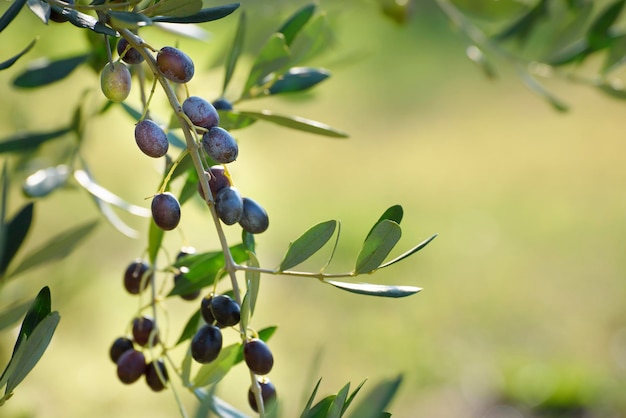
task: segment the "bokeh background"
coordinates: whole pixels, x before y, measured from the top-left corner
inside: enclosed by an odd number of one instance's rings
[[[240,109],[269,109],[322,121],[350,133],[350,140],[337,140],[301,133],[261,122],[237,133],[241,156],[230,168],[239,189],[263,204],[270,214],[271,228],[257,239],[260,262],[269,268],[277,265],[289,242],[318,221],[341,219],[343,232],[332,271],[350,270],[367,230],[387,207],[400,203],[405,211],[402,239],[394,255],[437,232],[440,236],[419,254],[366,279],[380,283],[422,286],[424,291],[409,298],[393,300],[356,296],[307,279],[264,275],[254,327],[280,326],[270,343],[276,362],[271,377],[280,395],[283,417],[296,416],[318,378],[323,377],[320,394],[336,393],[348,380],[355,385],[368,378],[363,394],[378,381],[404,374],[402,386],[390,409],[398,417],[626,417],[626,221],[626,172],[623,122],[626,104],[564,81],[547,81],[547,85],[571,106],[570,112],[561,114],[525,88],[505,62],[496,61],[499,77],[490,81],[465,55],[465,41],[431,2],[418,2],[412,20],[403,27],[384,17],[374,1],[320,2],[336,31],[332,51],[310,64],[329,67],[332,77],[310,93],[296,97],[263,99],[241,104]],[[0,305],[31,298],[46,283],[62,319],[47,353],[0,412],[2,417],[172,417],[178,414],[172,393],[151,393],[142,382],[127,386],[118,382],[107,352],[112,341],[124,333],[139,304],[122,289],[122,274],[128,262],[142,254],[147,243],[147,221],[121,213],[120,217],[143,233],[137,241],[124,237],[103,220],[95,233],[65,261],[36,270],[2,286]],[[49,130],[68,122],[82,94],[94,113],[102,102],[96,74],[83,67],[66,80],[39,90],[14,91],[9,82],[35,57],[63,57],[86,50],[87,42],[71,25],[44,26],[26,10],[2,35],[2,56],[12,56],[38,33],[41,39],[35,49],[8,71],[0,72],[0,137],[24,130]],[[136,151],[130,118],[117,108],[88,123],[82,153],[98,182],[134,204],[145,206],[158,185],[161,167]],[[232,17],[206,26],[212,36],[206,41],[178,39],[150,27],[142,34],[155,46],[177,43],[193,57],[200,72],[189,85],[190,93],[212,100],[219,96],[223,74],[220,61],[233,35],[237,18]],[[78,187],[68,187],[37,203],[33,229],[21,254],[68,227],[99,216],[89,196]],[[304,1],[242,2],[251,23],[246,45],[250,52]],[[168,233],[167,245],[173,253],[186,242],[203,251],[219,246],[200,199],[186,204],[180,234]],[[25,166],[16,155],[10,160],[17,169],[8,210],[14,211],[26,201],[19,190],[19,177],[53,163],[63,150],[62,142],[43,147],[36,162]],[[245,399],[248,383],[244,366],[238,366],[221,384],[218,394],[250,414]],[[169,339],[174,342],[196,304],[167,299]],[[1,333],[0,365],[8,361],[18,328]],[[235,96],[251,61],[244,59],[239,65],[230,95]],[[191,414],[197,401],[177,386]],[[227,232],[235,243],[238,233],[234,227]],[[496,9],[499,18],[515,9]],[[307,266],[314,269],[321,261],[315,258]]]

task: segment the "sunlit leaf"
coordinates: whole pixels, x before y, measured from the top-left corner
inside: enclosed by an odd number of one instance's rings
[[[290,52],[285,41],[284,35],[280,33],[274,33],[265,44],[259,53],[254,62],[244,87],[244,97],[254,97],[252,90],[255,86],[260,86],[267,75],[277,72],[279,72],[285,68],[290,58]]]
[[[44,24],[47,24],[50,13],[51,8],[49,4],[40,0],[27,0],[27,5],[33,14],[39,18]]]
[[[388,219],[384,219],[376,224],[364,242],[356,262],[354,272],[357,274],[363,274],[371,272],[378,268],[399,240],[401,236],[401,227],[395,222]]]
[[[605,47],[610,41],[609,31],[611,27],[618,19],[626,2],[626,0],[617,0],[605,8],[603,12],[599,15],[589,28],[587,35],[587,41],[592,49],[597,49]]]
[[[0,62],[0,70],[4,70],[10,67],[20,58],[28,52],[30,51],[37,41],[36,37],[26,48],[16,55],[9,59],[3,62]]]
[[[300,31],[306,24],[314,14],[316,7],[317,6],[313,3],[304,6],[287,19],[279,29],[278,31],[284,35],[287,45],[290,45]]]
[[[207,364],[202,365],[198,371],[193,381],[193,385],[197,387],[204,387],[219,382],[228,372],[235,363],[238,352],[242,348],[242,343],[235,343],[221,349],[217,358],[213,361]]]
[[[310,228],[290,245],[279,267],[281,271],[287,270],[301,263],[306,260],[322,248],[332,236],[337,226],[337,220],[332,220],[320,223]]]
[[[402,381],[402,375],[401,375],[393,379],[380,382],[366,394],[360,398],[360,401],[350,413],[349,418],[380,418],[382,413],[386,409],[396,393]]]
[[[153,26],[158,28],[171,34],[188,37],[189,38],[204,41],[210,38],[210,33],[202,28],[201,26],[195,24],[191,24],[160,22],[154,22]]]
[[[335,398],[329,408],[326,418],[341,418],[346,400],[347,399],[350,387],[350,383],[347,383],[337,394]]]
[[[178,345],[187,340],[193,337],[197,331],[200,323],[201,323],[201,314],[199,308],[189,319],[184,328],[180,336],[175,345]]]
[[[149,13],[145,13],[149,16],[165,15],[169,16],[178,17],[192,15],[198,13],[202,8],[202,0],[163,0],[155,4],[155,6],[150,9]]]
[[[16,77],[13,82],[14,87],[29,88],[39,87],[53,83],[66,77],[80,65],[86,61],[89,56],[88,53],[76,56],[52,61],[45,59],[41,59],[34,62],[23,72]]]
[[[245,38],[246,18],[245,10],[240,13],[236,34],[226,60],[224,81],[223,85],[222,94],[223,96],[229,84],[236,67],[238,59],[243,49],[243,43]]]
[[[111,25],[115,27],[124,28],[135,30],[139,28],[152,25],[152,20],[148,17],[140,13],[133,12],[113,11],[109,11],[108,14],[110,18]]]
[[[59,138],[72,131],[71,128],[63,128],[55,131],[32,133],[22,133],[14,135],[1,141],[0,142],[0,153],[11,152],[21,152],[35,148],[48,141]]]
[[[325,280],[323,281],[337,288],[353,293],[372,296],[397,298],[409,296],[417,293],[423,289],[411,286],[404,286],[382,285],[363,283],[354,283],[342,282],[331,280]]]
[[[439,235],[435,234],[425,240],[411,249],[397,257],[379,266],[378,269],[382,269],[398,262],[410,256],[424,248],[427,245]]]
[[[5,12],[0,18],[0,33],[8,26],[21,10],[27,0],[14,0]]]
[[[22,188],[23,191],[26,196],[38,198],[46,196],[55,190],[65,185],[70,174],[70,170],[68,166],[64,165],[60,165],[38,170],[26,178]]]
[[[239,7],[239,3],[234,3],[200,10],[199,12],[191,15],[183,16],[157,16],[151,19],[154,22],[186,23],[202,23],[217,20],[225,17],[231,14]]]
[[[149,229],[149,243],[148,250],[149,258],[152,264],[156,261],[157,255],[161,247],[161,245],[164,235],[164,230],[156,225],[156,223],[151,218]]]
[[[320,83],[330,77],[330,72],[323,68],[303,67],[294,67],[289,69],[286,73],[278,77],[271,85],[268,90],[268,93],[272,95],[278,94],[304,91]]]
[[[377,225],[384,220],[390,220],[398,224],[400,224],[403,218],[404,213],[401,205],[394,205],[385,210],[385,211],[379,218],[372,227],[366,236],[366,240],[370,236],[372,232]]]
[[[74,173],[74,177],[83,188],[93,195],[105,202],[111,204],[120,208],[131,214],[142,217],[147,218],[151,217],[151,212],[146,208],[132,204],[126,201],[95,182],[93,178],[84,170],[76,170]]]
[[[98,223],[97,221],[90,221],[69,229],[68,230],[53,237],[42,245],[23,257],[21,263],[16,267],[9,271],[8,277],[15,276],[28,270],[46,263],[64,258],[77,247],[81,245],[83,241],[94,229]]]
[[[4,246],[3,253],[0,253],[0,277],[2,277],[13,258],[22,244],[30,228],[32,220],[34,204],[31,202],[24,206],[11,220],[6,223],[5,228],[6,237],[9,237]]]
[[[322,380],[322,378],[320,378],[317,382],[311,394],[308,399],[303,411],[300,416],[302,418],[306,416],[306,413],[310,410]]]
[[[534,78],[524,70],[518,70],[518,74],[524,83],[529,89],[543,98],[556,110],[561,112],[565,112],[569,110],[568,106],[550,92]]]
[[[246,117],[254,118],[263,120],[283,126],[294,129],[310,133],[337,138],[344,138],[348,137],[348,134],[323,123],[296,116],[288,116],[274,113],[268,110],[263,110],[259,112],[249,111],[242,111],[237,113]]]

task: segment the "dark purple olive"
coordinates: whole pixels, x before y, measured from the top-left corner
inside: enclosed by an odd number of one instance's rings
[[[207,154],[216,162],[222,164],[226,164],[235,161],[238,155],[238,147],[237,143],[231,134],[226,130],[220,127],[213,127],[202,136],[202,143],[203,147]]]
[[[148,364],[145,370],[145,379],[147,384],[153,391],[158,392],[165,389],[167,383],[169,379],[168,375],[167,370],[163,361],[159,359],[160,360],[153,361]]]
[[[255,201],[249,198],[245,197],[243,199],[243,210],[241,218],[239,219],[239,223],[242,228],[249,233],[256,234],[266,231],[269,225],[269,220],[268,215],[264,208]]]
[[[161,127],[150,119],[144,119],[136,124],[134,132],[136,143],[142,152],[146,155],[155,158],[161,157],[167,154],[169,147],[167,136]]]
[[[271,381],[267,377],[263,377],[257,380],[261,388],[261,396],[263,401],[264,409],[267,412],[271,410],[275,407],[276,397],[276,391],[275,387]],[[259,410],[254,392],[250,386],[248,393],[248,402],[250,406],[255,412],[259,412]]]
[[[133,343],[129,338],[123,337],[118,337],[113,343],[110,348],[109,352],[111,360],[116,364],[123,353],[134,348]]]
[[[245,362],[250,370],[257,375],[266,375],[271,371],[274,362],[272,353],[267,345],[264,341],[254,337],[253,339],[246,341],[243,348]]]
[[[152,201],[151,208],[153,219],[157,226],[165,230],[172,230],[179,224],[181,216],[180,204],[174,195],[168,192],[155,195]]]
[[[121,355],[117,362],[117,373],[119,380],[126,384],[132,383],[138,380],[144,373],[146,366],[145,357],[143,353],[133,349],[125,352]]]
[[[127,291],[132,294],[138,294],[145,290],[150,283],[153,275],[147,275],[147,273],[150,269],[150,266],[144,261],[137,259],[128,266],[124,274],[124,286]]]
[[[134,48],[128,48],[129,44],[125,38],[120,38],[117,45],[117,51],[122,60],[128,64],[139,64],[144,61],[143,56]]]
[[[134,319],[132,329],[133,338],[136,343],[142,346],[147,346],[145,345],[153,346],[159,341],[158,336],[158,331],[155,331],[155,324],[154,320],[150,317],[146,316],[142,316]]]
[[[191,353],[193,359],[200,363],[209,363],[217,358],[222,348],[222,335],[220,330],[218,327],[211,325],[203,325],[196,333],[192,339],[191,344]]]
[[[243,213],[243,200],[237,189],[233,187],[225,187],[216,195],[215,202],[215,209],[220,219],[227,225],[233,225],[239,221]]]
[[[194,125],[207,129],[218,126],[219,122],[219,116],[217,111],[211,103],[200,97],[196,96],[190,96],[183,102],[182,107],[183,111],[189,118]]]
[[[157,67],[168,80],[178,83],[186,83],[191,80],[194,74],[194,64],[190,57],[177,48],[165,46],[159,51],[156,59]]]

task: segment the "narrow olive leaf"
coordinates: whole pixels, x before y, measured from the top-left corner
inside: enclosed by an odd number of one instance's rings
[[[487,78],[492,79],[496,78],[497,74],[495,68],[491,62],[487,58],[484,54],[482,50],[475,45],[472,45],[466,48],[466,56],[480,68],[483,72]]]
[[[231,130],[242,129],[247,127],[255,123],[258,119],[254,117],[243,115],[238,112],[234,111],[227,111],[222,110],[218,111],[220,118],[220,127],[230,131]]]
[[[254,253],[255,251],[255,241],[254,234],[252,234],[242,229],[242,242],[247,251]]]
[[[282,71],[288,63],[291,56],[283,34],[279,33],[274,33],[264,45],[255,60],[251,69],[247,80],[244,86],[243,93],[243,98],[255,97],[255,93],[252,90],[256,87],[260,86],[265,78],[270,74]]]
[[[178,345],[194,336],[201,322],[201,314],[199,308],[189,319],[184,328],[180,336],[175,345]]]
[[[306,132],[330,137],[341,138],[347,138],[348,134],[323,123],[295,116],[288,116],[274,113],[268,110],[263,110],[259,112],[249,111],[243,111],[238,113],[244,116],[263,120],[290,128]]]
[[[51,61],[44,59],[38,60],[32,63],[27,70],[18,75],[13,81],[13,86],[24,88],[32,88],[39,87],[53,83],[66,77],[80,65],[86,61],[90,54],[83,54],[77,56]]]
[[[369,391],[366,396],[362,397],[361,400],[351,412],[349,416],[351,418],[379,418],[394,397],[402,381],[402,375],[400,375],[393,379],[382,381]]]
[[[0,332],[10,327],[11,327],[21,319],[27,311],[31,305],[33,301],[31,300],[26,302],[20,303],[15,303],[8,307],[0,313]]]
[[[494,39],[501,41],[508,39],[515,38],[521,42],[524,42],[528,37],[532,31],[541,20],[548,17],[549,11],[549,7],[548,0],[540,0],[535,6],[530,9],[527,13],[523,15],[517,20],[498,34],[494,36]]]
[[[349,407],[353,401],[356,396],[359,392],[365,383],[367,379],[364,379],[357,387],[349,396],[346,400],[343,407],[342,413],[342,417],[343,415]]]
[[[93,178],[85,171],[79,169],[74,172],[74,177],[83,188],[96,197],[107,203],[111,204],[120,208],[131,214],[142,217],[147,218],[151,217],[151,212],[146,208],[132,204],[126,201],[95,182]]]
[[[406,252],[395,258],[379,266],[378,269],[382,269],[398,262],[414,254],[422,249],[438,236],[438,234],[435,234],[425,240]]]
[[[356,274],[362,274],[369,273],[377,269],[382,263],[389,253],[397,243],[401,236],[401,227],[395,222],[389,219],[385,219],[377,223],[364,242],[356,262],[354,272]]]
[[[13,2],[5,12],[0,18],[0,33],[8,26],[21,10],[27,0],[14,0]]]
[[[15,346],[14,353],[23,338],[29,337],[40,322],[51,313],[51,296],[49,287],[45,286],[40,290],[30,306],[22,323]]]
[[[152,7],[147,15],[150,16],[164,15],[177,17],[193,15],[199,12],[202,8],[202,0],[164,0],[157,3]]]
[[[63,128],[55,131],[32,133],[22,133],[14,135],[1,141],[0,142],[0,153],[11,152],[21,152],[35,148],[48,141],[59,138],[72,131],[71,128]]]
[[[219,382],[228,372],[235,363],[238,353],[241,349],[242,345],[241,343],[235,343],[221,349],[217,358],[213,361],[200,367],[193,381],[193,385],[196,387],[204,387]]]
[[[245,37],[246,19],[245,10],[240,13],[237,29],[234,40],[226,60],[224,82],[223,84],[222,94],[223,96],[229,84],[236,67],[237,62],[241,54]]]
[[[305,261],[323,247],[330,239],[334,233],[337,226],[337,220],[331,220],[317,224],[310,228],[290,245],[279,267],[280,271],[285,271]]]
[[[92,194],[90,194],[99,211],[112,226],[121,233],[126,236],[130,238],[139,238],[139,232],[126,224],[115,212],[111,206],[107,203],[102,200],[98,197]]]
[[[66,17],[72,25],[82,28],[86,28],[98,33],[108,35],[116,38],[118,35],[117,31],[100,22],[95,17],[76,11],[78,10],[67,8],[62,8],[52,4],[52,8],[58,13]]]
[[[271,85],[267,91],[271,95],[303,91],[309,89],[330,77],[330,72],[324,68],[302,67],[294,67],[289,69],[286,73],[278,77]]]
[[[186,149],[187,147],[186,143],[177,135],[175,134],[171,131],[169,131],[166,136],[167,136],[168,142],[172,145],[180,149]]]
[[[309,410],[310,410],[313,402],[317,394],[317,392],[321,383],[322,379],[321,377],[317,382],[310,396],[309,397],[305,406],[302,413],[300,414],[300,418],[304,418]]]
[[[385,211],[379,218],[372,227],[366,236],[366,240],[370,236],[372,232],[377,225],[384,220],[390,220],[398,224],[400,224],[403,218],[403,209],[401,205],[394,205],[385,210]]]
[[[60,315],[56,311],[51,313],[39,322],[29,337],[20,345],[19,350],[23,350],[23,354],[9,376],[7,381],[6,394],[10,394],[23,380],[34,367],[43,355],[49,344],[60,320]]]
[[[179,194],[178,201],[181,206],[188,200],[193,197],[198,195],[198,179],[197,174],[195,170],[189,170],[187,176]]]
[[[149,229],[149,238],[148,251],[149,259],[153,265],[156,262],[157,256],[161,246],[164,235],[164,230],[156,225],[154,221],[151,218]]]
[[[36,16],[45,24],[47,24],[50,13],[51,8],[49,4],[40,0],[27,0],[27,5],[31,12]]]
[[[606,8],[596,19],[591,25],[587,33],[587,40],[592,49],[599,49],[608,45],[611,39],[609,34],[611,26],[616,22],[620,15],[626,2],[626,0],[618,0],[606,7]]]
[[[191,24],[160,22],[152,22],[155,24],[153,26],[158,28],[164,31],[175,35],[184,36],[193,39],[204,41],[210,38],[210,33],[199,26],[195,24]]]
[[[22,187],[24,194],[29,197],[39,198],[46,196],[57,189],[62,187],[66,184],[70,174],[70,168],[66,165],[62,164],[55,167],[49,167],[38,170],[26,178]]]
[[[363,283],[351,283],[328,280],[324,280],[324,282],[340,289],[353,293],[381,297],[399,298],[412,295],[422,290],[421,288],[410,286],[404,286],[382,285]]]
[[[320,14],[315,17],[301,30],[299,34],[290,45],[293,59],[290,64],[298,64],[309,60],[319,54],[333,44],[333,36],[327,18],[325,14]]]
[[[309,411],[302,415],[302,418],[326,418],[329,409],[337,395],[328,395],[315,404]]]
[[[8,237],[6,222],[6,210],[8,199],[8,195],[9,175],[7,171],[7,161],[5,161],[2,168],[2,176],[0,179],[1,183],[0,184],[1,189],[0,190],[0,255],[4,255]]]
[[[121,28],[125,28],[133,30],[143,27],[152,25],[152,20],[148,17],[140,13],[133,12],[113,11],[109,11],[108,13],[112,26]]]
[[[306,5],[297,11],[285,21],[278,31],[284,35],[287,45],[291,44],[297,35],[310,19],[313,15],[316,9],[316,5],[312,3],[307,5]]]
[[[595,86],[601,92],[613,98],[621,100],[626,100],[626,89],[623,87],[617,84],[616,85],[607,83],[602,83]]]
[[[191,350],[190,346],[189,346],[181,363],[181,377],[182,383],[184,387],[191,387],[191,377],[192,359]]]
[[[217,20],[226,17],[235,11],[240,6],[239,2],[226,5],[203,9],[198,12],[191,15],[183,16],[157,16],[151,19],[154,22],[184,23],[202,23]]]
[[[565,112],[569,110],[569,107],[559,99],[551,93],[542,85],[526,71],[522,69],[518,69],[518,74],[524,83],[529,89],[543,98],[556,110],[560,112]]]
[[[337,394],[335,398],[329,408],[326,418],[341,418],[346,400],[350,389],[350,383],[348,382]]]
[[[23,242],[30,228],[32,220],[34,204],[31,202],[23,207],[6,225],[5,228],[6,236],[10,238],[6,243],[2,254],[0,254],[0,277],[3,276],[8,266]]]
[[[210,402],[208,406],[209,410],[214,413],[217,417],[224,418],[249,418],[249,416],[241,412],[236,409],[231,405],[224,401],[220,398],[216,396],[209,396]],[[204,417],[208,415],[198,415],[196,418]]]
[[[260,287],[260,278],[261,274],[257,271],[248,271],[248,269],[245,273],[245,277],[247,286],[247,293],[250,313],[250,317],[253,316],[256,305],[257,300]],[[251,267],[259,267],[260,265],[259,261],[254,253],[248,253],[249,259],[248,257],[247,265]]]
[[[0,71],[6,69],[10,67],[20,58],[32,49],[32,48],[35,44],[39,38],[35,38],[26,48],[16,55],[9,59],[3,62],[0,62]]]
[[[561,66],[577,62],[581,62],[594,51],[585,39],[580,39],[553,53],[543,60],[546,64],[553,66]]]
[[[622,35],[615,38],[614,39],[609,48],[605,59],[603,63],[601,71],[603,75],[606,75],[612,71],[622,66],[626,61],[626,35]]]
[[[55,236],[42,245],[23,257],[21,263],[16,267],[8,272],[7,277],[15,276],[28,270],[46,263],[64,258],[77,247],[82,244],[82,242],[94,229],[97,225],[99,221],[89,221],[68,230]]]

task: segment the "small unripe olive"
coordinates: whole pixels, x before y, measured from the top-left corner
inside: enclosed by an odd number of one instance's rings
[[[166,134],[160,126],[151,120],[147,119],[144,119],[136,124],[134,133],[136,142],[141,151],[148,156],[155,158],[158,158],[166,155],[169,148],[169,143]]]
[[[105,96],[110,100],[114,102],[122,102],[128,97],[131,87],[131,75],[129,70],[122,62],[115,62],[106,64],[101,73],[101,89]]]
[[[165,230],[172,230],[179,224],[181,216],[180,204],[173,194],[166,192],[155,195],[152,201],[151,210],[153,219],[157,226]]]
[[[173,47],[164,47],[158,52],[156,60],[157,67],[168,80],[178,83],[185,83],[191,80],[194,74],[194,64],[190,57],[180,50]]]

